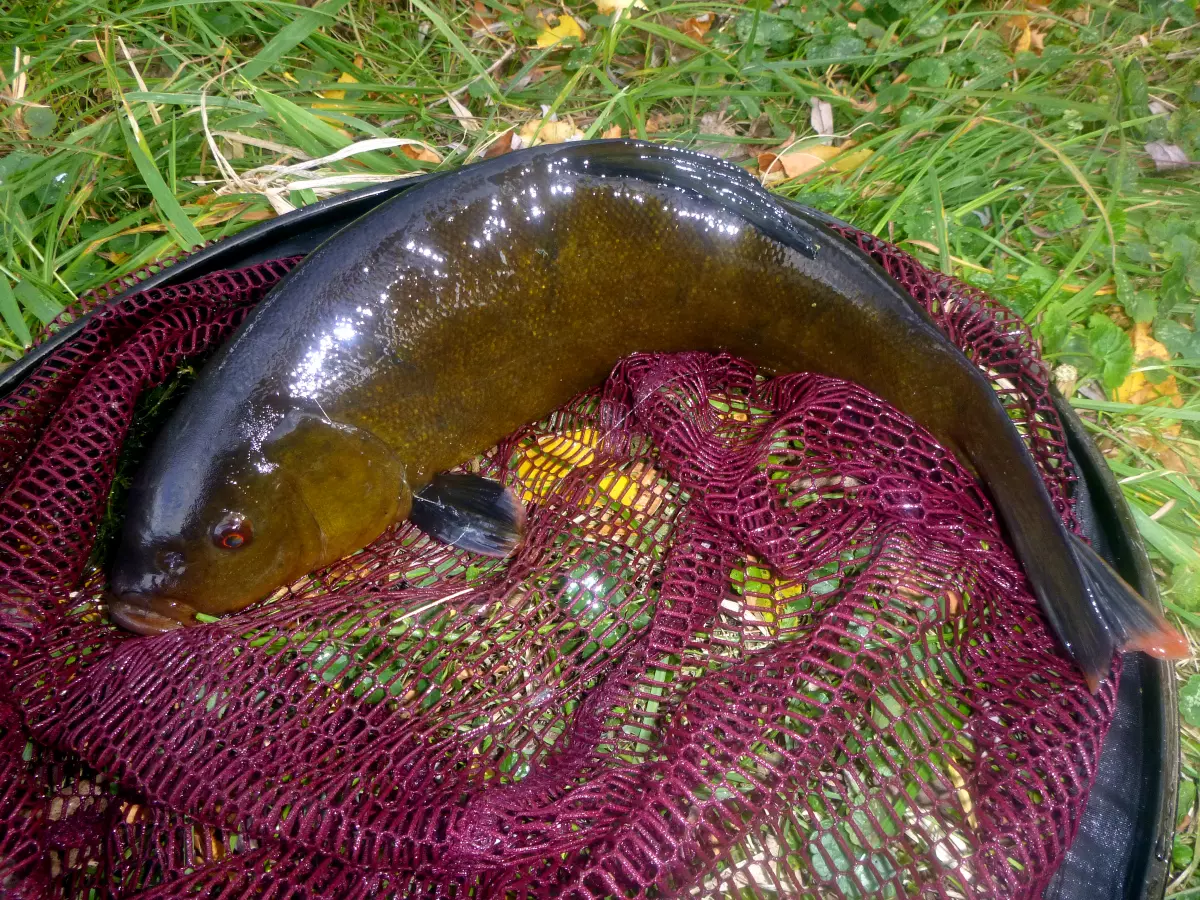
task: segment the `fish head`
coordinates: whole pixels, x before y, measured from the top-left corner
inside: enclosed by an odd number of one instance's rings
[[[300,416],[284,421],[259,448],[243,445],[215,459],[194,452],[194,447],[156,447],[131,491],[123,532],[110,579],[109,612],[115,623],[139,634],[153,634],[197,623],[196,613],[214,616],[239,611],[319,567],[363,547],[408,511],[409,498],[402,471],[388,450],[369,434]]]
[[[185,472],[161,472],[157,478],[140,479],[132,494],[110,582],[109,613],[116,623],[136,633],[156,633],[196,623],[196,612],[214,616],[239,610],[304,574],[321,560],[321,530],[297,489],[278,467],[255,467],[246,459],[227,458],[199,485],[189,484]]]

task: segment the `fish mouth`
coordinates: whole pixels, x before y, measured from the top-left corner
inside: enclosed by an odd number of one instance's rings
[[[110,593],[107,597],[109,618],[118,626],[139,635],[155,635],[199,624],[195,618],[196,611],[188,605],[168,597],[153,596],[131,592],[118,595]]]

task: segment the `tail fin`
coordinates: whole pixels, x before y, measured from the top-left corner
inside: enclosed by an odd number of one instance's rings
[[[1099,619],[1111,635],[1118,649],[1129,651],[1141,651],[1162,659],[1180,659],[1190,656],[1190,647],[1187,638],[1170,624],[1159,611],[1122,579],[1095,551],[1076,535],[1069,534],[1070,547],[1082,573],[1088,598]],[[1090,687],[1094,692],[1105,672],[1084,671]]]

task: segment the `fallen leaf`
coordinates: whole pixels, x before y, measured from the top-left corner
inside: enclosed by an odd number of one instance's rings
[[[1016,33],[1016,37],[1012,44],[1012,48],[1015,53],[1027,52],[1031,49],[1032,43],[1032,28],[1027,19],[1026,19],[1020,31]]]
[[[830,103],[813,96],[810,100],[812,107],[810,119],[813,130],[819,135],[830,138],[834,134],[833,125],[833,111]]]
[[[318,94],[327,99],[336,99],[340,100],[345,98],[345,90],[335,89]],[[339,84],[357,83],[358,79],[349,73],[343,72],[338,79]]]
[[[1082,5],[1069,10],[1065,13],[1066,17],[1081,25],[1088,25],[1091,17],[1091,7],[1088,5]]]
[[[1155,458],[1167,469],[1185,475],[1191,475],[1200,470],[1200,461],[1194,454],[1187,452],[1185,444],[1176,442],[1178,437],[1178,422],[1170,428],[1164,429],[1158,436],[1142,428],[1134,428],[1126,430],[1126,436],[1129,441]]]
[[[1159,141],[1145,144],[1146,152],[1154,162],[1158,171],[1167,171],[1186,168],[1192,164],[1185,152],[1177,145]]]
[[[1061,364],[1054,369],[1054,378],[1055,386],[1063,397],[1068,399],[1074,395],[1078,380],[1078,371],[1076,367],[1068,364]]]
[[[499,136],[496,140],[491,143],[483,154],[484,158],[493,158],[504,154],[514,149],[513,145],[516,134],[516,130],[511,128]]]
[[[584,134],[569,117],[563,120],[548,120],[536,119],[528,122],[520,128],[518,135],[523,142],[522,146],[532,146],[540,144],[552,144],[584,139]]]
[[[715,17],[713,13],[706,13],[686,19],[681,24],[679,29],[681,33],[698,41],[703,41],[709,30]]]
[[[1178,408],[1183,405],[1183,398],[1179,393],[1175,375],[1169,375],[1158,383],[1151,382],[1144,372],[1137,371],[1137,364],[1150,360],[1170,361],[1170,352],[1165,346],[1152,337],[1150,323],[1142,322],[1134,325],[1130,333],[1135,363],[1135,368],[1116,389],[1116,400],[1123,403],[1142,404],[1161,398],[1168,398],[1173,407]]]
[[[571,16],[565,13],[559,16],[557,25],[551,26],[544,16],[538,15],[542,25],[542,29],[537,37],[536,44],[538,48],[549,48],[571,39],[583,42],[584,34],[578,22]]]
[[[727,159],[746,154],[745,146],[738,142],[733,142],[714,140],[714,136],[735,137],[739,135],[729,120],[723,113],[715,112],[708,112],[701,117],[698,127],[700,135],[697,139],[697,143],[704,146],[705,152]]]
[[[676,127],[684,121],[684,117],[680,114],[653,113],[646,122],[645,129],[646,133],[654,133],[671,129]]]
[[[403,145],[399,148],[403,154],[409,158],[415,160],[436,163],[442,162],[441,156],[428,147],[417,145]]]
[[[522,497],[526,501],[546,496],[558,481],[565,476],[574,468],[591,464],[595,458],[594,449],[598,442],[598,435],[593,429],[585,428],[562,434],[539,435],[532,446],[526,447],[517,466],[517,476],[524,485]]]
[[[446,100],[453,114],[463,129],[468,132],[477,132],[481,126],[470,111],[464,104],[451,94],[446,94]]]
[[[620,125],[613,125],[600,134],[603,139],[619,139],[624,135]]]
[[[603,15],[607,15],[617,12],[622,12],[631,7],[642,9],[647,8],[642,0],[596,0],[597,11]]]
[[[801,149],[788,150],[782,153],[774,152],[763,153],[758,156],[760,172],[782,170],[786,179],[799,177],[832,161],[830,168],[838,172],[846,172],[854,169],[871,156],[872,152],[869,148],[862,148],[848,152],[852,145],[848,142],[845,146],[838,148],[823,144],[812,145]]]
[[[496,17],[490,15],[488,9],[480,0],[477,0],[473,5],[472,12],[468,18],[468,25],[473,32],[485,32],[497,21]]]

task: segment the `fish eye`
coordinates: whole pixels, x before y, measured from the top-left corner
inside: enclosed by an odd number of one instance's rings
[[[252,529],[251,520],[239,513],[227,513],[215,526],[212,533],[213,542],[219,549],[236,550],[250,543],[252,538]]]

